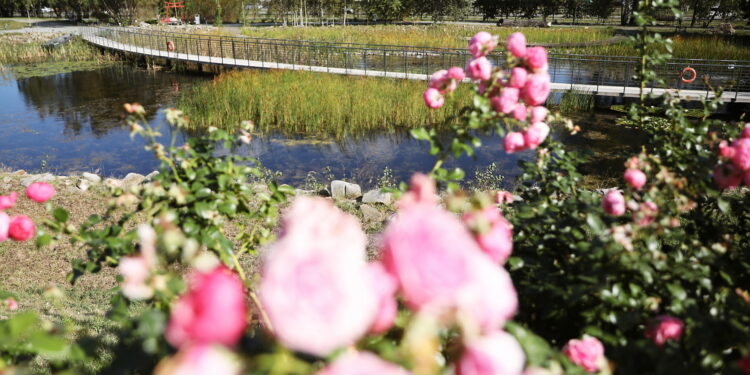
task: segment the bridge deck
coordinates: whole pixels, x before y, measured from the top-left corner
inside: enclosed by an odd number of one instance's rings
[[[249,60],[224,57],[214,57],[176,52],[172,52],[120,43],[103,37],[84,33],[83,38],[93,44],[106,48],[152,57],[156,57],[195,63],[249,68],[294,70],[358,76],[421,80],[428,80],[430,75],[415,73],[389,72],[376,70],[341,68],[292,64]],[[559,91],[566,91],[571,90],[604,96],[638,97],[640,92],[638,87],[609,86],[583,84],[576,84],[552,82],[552,90]],[[655,88],[647,90],[659,96],[666,91],[685,100],[699,100],[706,97],[713,98],[714,93],[701,90],[683,90]],[[750,103],[750,92],[725,92],[722,96],[722,101],[729,102]]]

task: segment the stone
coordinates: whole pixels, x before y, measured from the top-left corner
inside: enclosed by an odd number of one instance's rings
[[[335,199],[354,199],[358,198],[362,196],[361,187],[358,185],[339,180],[335,180],[331,182],[331,196]]]
[[[104,180],[104,184],[110,187],[116,188],[120,188],[123,187],[123,183],[121,180],[112,178],[108,178]]]
[[[370,205],[362,204],[359,208],[365,223],[382,223],[385,219],[385,215],[380,211],[376,208]]]
[[[18,176],[22,175],[26,175],[28,173],[24,170],[18,170],[12,173],[15,175],[19,175]]]
[[[155,176],[157,176],[159,173],[159,171],[152,171],[152,172],[145,176],[145,178],[144,182],[151,182]]]
[[[363,195],[362,200],[363,203],[377,203],[381,204],[388,205],[392,204],[393,200],[393,194],[389,192],[382,192],[379,190],[370,190]]]
[[[122,185],[123,189],[127,189],[134,186],[138,185],[144,181],[146,177],[140,174],[134,173],[128,173],[122,181]]]
[[[101,177],[96,174],[87,172],[83,172],[85,173],[82,173],[82,178],[87,181],[95,184],[101,182]]]
[[[45,174],[29,175],[28,177],[21,179],[21,183],[24,187],[28,187],[30,185],[35,182],[50,182],[54,180],[55,176],[49,173],[43,173]]]
[[[88,180],[84,178],[82,178],[78,183],[76,186],[79,190],[84,192],[88,190],[90,188],[91,184],[92,183]]]

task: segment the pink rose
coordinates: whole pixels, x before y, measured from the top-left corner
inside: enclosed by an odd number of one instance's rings
[[[678,341],[683,333],[684,325],[683,321],[677,318],[668,315],[664,315],[657,318],[657,321],[648,328],[645,332],[645,337],[650,339],[658,346],[663,346],[666,342],[671,340]]]
[[[721,190],[726,189],[735,188],[739,186],[741,182],[742,178],[742,171],[738,170],[734,165],[730,164],[719,164],[714,168],[713,173],[713,177],[716,184]]]
[[[220,265],[210,272],[194,272],[190,275],[189,290],[173,305],[168,326],[165,333],[168,342],[175,347],[180,348],[187,344],[208,344],[215,343],[233,347],[241,337],[247,324],[247,312],[244,288],[241,280],[231,271]]]
[[[513,116],[516,120],[520,121],[524,121],[528,115],[526,106],[522,103],[519,103],[514,107],[513,112]]]
[[[522,96],[527,105],[536,106],[544,104],[550,92],[550,82],[549,75],[539,73],[541,74],[533,74],[528,77],[526,84],[522,92]]]
[[[39,203],[43,203],[50,199],[51,197],[55,195],[55,188],[51,185],[47,183],[43,182],[34,182],[27,187],[26,192],[27,197],[32,200]]]
[[[575,364],[581,367],[588,372],[592,373],[598,371],[606,364],[606,360],[604,356],[604,348],[602,344],[597,338],[589,336],[584,336],[581,340],[575,339],[570,340],[563,348],[562,352]]]
[[[17,193],[12,191],[9,195],[5,196],[0,196],[0,210],[4,210],[10,208],[14,206],[17,199]]]
[[[267,251],[267,256],[264,262],[260,287],[260,298],[278,340],[288,348],[324,357],[337,349],[354,343],[367,333],[377,316],[380,301],[371,276],[367,271],[366,252],[367,239],[355,217],[342,212],[326,199],[301,197],[296,199],[283,218],[280,238]]]
[[[510,53],[514,56],[520,58],[525,57],[527,53],[526,40],[524,34],[519,32],[515,32],[508,37],[507,44],[507,48]]]
[[[641,189],[645,184],[647,180],[647,176],[641,170],[637,169],[627,169],[624,173],[624,178],[627,183],[632,187],[637,190],[641,190]]]
[[[153,296],[154,291],[152,287],[146,283],[150,275],[151,270],[146,260],[143,256],[130,256],[121,258],[117,269],[119,274],[124,278],[121,288],[124,295],[131,300],[144,300]]]
[[[182,348],[174,357],[163,360],[154,371],[154,375],[203,375],[210,374],[233,375],[238,375],[242,373],[242,361],[235,354],[223,347],[216,345],[199,344],[201,345],[189,345]]]
[[[506,261],[512,252],[513,247],[512,226],[500,213],[496,207],[488,207],[483,210],[478,212],[469,212],[465,214],[463,219],[475,234],[475,238],[482,251],[490,257],[494,262],[502,264]]]
[[[369,352],[356,352],[345,354],[323,369],[315,373],[315,375],[409,375],[410,373],[403,368],[395,364],[383,360],[379,357]]]
[[[499,113],[508,114],[512,113],[515,108],[518,104],[519,96],[519,90],[515,88],[509,87],[505,87],[498,97],[497,95],[491,99],[491,104],[494,110]]]
[[[511,335],[502,331],[495,331],[485,336],[474,339],[467,343],[456,367],[456,375],[518,375],[522,373],[526,359],[523,350],[515,338]]]
[[[746,125],[742,132],[740,137],[743,138],[750,138],[750,123],[746,123]]]
[[[504,138],[504,145],[506,153],[513,153],[519,151],[525,150],[526,148],[525,140],[523,134],[519,132],[508,132]]]
[[[530,69],[536,72],[547,72],[548,66],[547,50],[543,47],[533,47],[526,50],[526,62]]]
[[[368,265],[368,270],[373,278],[374,286],[379,302],[378,311],[374,322],[370,328],[370,333],[379,334],[385,332],[392,327],[398,312],[395,294],[398,288],[398,283],[385,269],[381,263],[377,262]]]
[[[483,329],[497,328],[514,314],[517,307],[517,297],[509,275],[482,252],[466,227],[453,215],[434,205],[428,204],[416,204],[400,211],[382,234],[382,261],[388,271],[398,280],[401,294],[409,307],[415,310],[427,309],[431,311],[451,311],[457,308]]]
[[[0,212],[0,242],[3,242],[7,240],[9,236],[9,228],[11,220],[11,218],[4,212]]]
[[[651,201],[640,203],[639,208],[639,212],[635,212],[633,215],[634,221],[636,221],[639,226],[646,226],[651,224],[655,221],[658,211],[658,207],[655,203]]]
[[[750,138],[742,138],[733,142],[733,148],[736,150],[732,158],[732,162],[741,170],[744,171],[750,169]]]
[[[469,43],[469,50],[473,57],[476,58],[482,57],[491,52],[497,45],[497,38],[487,32],[481,31],[474,35],[471,39]]]
[[[420,173],[416,173],[411,178],[409,191],[402,195],[396,205],[398,209],[403,209],[417,204],[434,205],[438,205],[438,198],[436,190],[435,181],[427,175]]]
[[[438,89],[433,88],[429,88],[423,93],[423,98],[425,103],[428,108],[435,109],[441,108],[445,103],[445,99]]]
[[[602,202],[603,210],[608,214],[615,216],[619,216],[625,213],[626,208],[624,196],[617,190],[610,190],[605,196]]]
[[[28,217],[24,215],[20,215],[12,218],[9,224],[8,232],[8,236],[13,240],[18,241],[25,241],[30,239],[34,236],[35,232],[35,223]]]
[[[449,78],[459,82],[463,81],[466,77],[465,71],[462,68],[458,67],[450,67],[452,68],[448,69],[448,73],[447,73]]]
[[[531,119],[530,121],[532,124],[540,122],[546,122],[547,114],[548,116],[548,111],[546,107],[542,106],[535,106],[531,108]]]
[[[499,191],[496,193],[495,202],[498,204],[506,204],[514,202],[518,197],[507,191]]]
[[[528,76],[528,72],[525,69],[518,67],[512,69],[511,76],[509,82],[509,86],[520,89],[524,87]]]
[[[726,140],[722,140],[719,145],[719,152],[720,156],[727,159],[731,159],[734,155],[735,151],[734,147],[728,145],[728,143]]]
[[[431,88],[437,89],[442,94],[453,91],[457,88],[458,82],[450,77],[448,70],[441,70],[434,73],[433,74],[430,79],[429,86]]]
[[[750,354],[748,354],[738,361],[738,365],[743,372],[748,375],[750,375]]]
[[[485,57],[479,57],[469,62],[466,69],[468,76],[474,80],[482,81],[486,81],[490,79],[492,74],[492,65],[490,61]]]
[[[543,143],[549,134],[550,130],[549,126],[545,123],[541,122],[533,123],[523,134],[524,136],[524,141],[527,147],[531,149],[535,149],[542,143]]]

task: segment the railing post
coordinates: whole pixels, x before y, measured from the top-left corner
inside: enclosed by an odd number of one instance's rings
[[[384,72],[384,76],[387,76],[388,69],[387,68],[387,51],[385,50],[383,50],[383,61],[384,61],[383,65],[384,69],[383,67],[385,74]]]
[[[236,61],[235,48],[235,42],[233,38],[232,41],[232,56],[234,61],[234,65],[236,65]]]

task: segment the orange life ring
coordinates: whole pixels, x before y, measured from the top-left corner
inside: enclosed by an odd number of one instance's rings
[[[685,67],[687,68],[684,68],[680,75],[680,77],[683,83],[689,84],[695,81],[697,77],[697,73],[696,70],[690,67]],[[691,74],[691,78],[686,78],[686,74]]]
[[[175,51],[175,46],[174,42],[170,40],[171,41],[167,41],[167,49],[170,53],[171,52]]]

